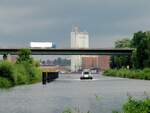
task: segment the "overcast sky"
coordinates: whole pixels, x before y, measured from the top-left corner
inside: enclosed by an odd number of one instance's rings
[[[112,47],[115,40],[128,37],[132,37],[133,33],[142,30],[150,30],[150,0],[0,0],[0,47],[25,47],[29,46],[29,41],[50,41],[55,42],[57,47],[61,48],[62,47],[66,48],[70,47],[70,33],[72,29],[72,26],[76,25],[80,26],[81,30],[89,32],[90,36],[90,43],[91,47],[96,47],[94,48],[103,47]]]

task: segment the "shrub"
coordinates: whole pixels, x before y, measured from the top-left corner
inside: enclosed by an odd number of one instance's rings
[[[16,84],[19,85],[24,84],[28,84],[29,82],[29,76],[24,65],[20,64],[16,64],[15,67],[15,73],[17,77]]]
[[[41,81],[41,71],[39,67],[34,64],[30,64],[29,62],[24,62],[15,64],[7,61],[3,61],[1,62],[0,63],[0,88],[5,88],[10,87],[15,85],[28,84],[39,82]]]
[[[29,68],[33,70],[30,72],[30,83],[35,83],[41,81],[41,73],[42,75],[40,68],[35,67],[31,67],[33,68]]]
[[[0,88],[8,88],[13,86],[13,83],[9,80],[7,78],[1,77],[0,78]]]
[[[143,71],[144,79],[150,80],[150,68],[145,68]]]
[[[28,79],[29,79],[29,83],[33,83],[41,81],[41,72],[40,68],[36,67],[32,64],[27,63],[29,62],[24,62],[22,65],[24,66],[27,73]]]
[[[137,100],[130,98],[129,98],[127,102],[124,104],[123,109],[124,113],[150,113],[150,99],[147,98],[143,100]]]
[[[146,68],[142,70],[131,70],[123,68],[121,69],[112,69],[106,70],[103,74],[107,76],[112,76],[117,77],[115,76],[119,77],[130,78],[137,79],[141,79],[150,80],[150,68]]]
[[[7,61],[3,61],[1,62],[0,63],[0,76],[9,80],[13,82],[14,84],[16,80],[16,77],[14,73],[14,69],[15,69],[13,65],[13,63]]]
[[[111,113],[150,113],[150,98],[146,98],[142,100],[138,100],[134,99],[131,97],[129,97],[128,101],[123,105],[122,112],[114,111]]]
[[[115,69],[111,69],[104,71],[104,75],[111,76],[116,76],[116,74],[117,70]]]

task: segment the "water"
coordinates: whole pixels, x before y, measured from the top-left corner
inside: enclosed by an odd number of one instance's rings
[[[98,75],[94,75],[94,80],[82,80],[81,82],[80,78],[79,80],[80,74],[68,75],[63,74],[62,76],[61,74],[59,79],[44,86],[40,83],[32,85],[28,85],[18,86],[14,88],[7,90],[0,90],[0,113],[60,113],[65,109],[70,108],[74,109],[78,109],[83,112],[91,111],[93,113],[111,113],[113,109],[114,110],[121,110],[121,107],[127,98],[127,94],[130,95],[140,98],[144,96],[144,94],[145,90],[149,95],[150,93],[150,81],[138,80],[134,80],[121,78],[117,78],[105,77]]]

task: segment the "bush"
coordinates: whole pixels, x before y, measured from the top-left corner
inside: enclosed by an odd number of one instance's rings
[[[150,80],[150,68],[145,68],[143,71],[144,79]]]
[[[41,72],[40,68],[36,67],[33,65],[26,62],[26,63],[21,64],[24,65],[29,79],[29,83],[35,83],[41,81]]]
[[[13,86],[13,83],[9,80],[6,78],[0,77],[0,88],[8,88]]]
[[[116,74],[117,70],[115,69],[111,69],[104,71],[104,75],[111,76],[116,76]]]
[[[30,72],[30,83],[35,83],[41,81],[41,74],[42,74],[40,69],[35,67],[33,67],[29,68],[33,71]]]
[[[150,98],[146,98],[142,100],[138,100],[134,99],[131,97],[129,97],[128,101],[123,105],[122,112],[113,111],[112,113],[150,113]]]
[[[13,63],[7,61],[4,61],[0,62],[0,77],[2,77],[7,79],[13,82],[14,84],[16,80],[16,77],[14,73],[14,69],[15,69],[13,65]]]
[[[106,70],[103,74],[107,76],[120,77],[128,78],[139,79],[150,80],[150,68],[146,68],[142,70],[131,70],[123,68],[121,69],[112,69]]]
[[[41,81],[41,72],[40,68],[36,67],[33,65],[26,62],[20,64],[16,64],[16,68],[17,78],[17,84],[29,84],[39,82]]]
[[[15,64],[7,61],[3,61],[1,62],[0,63],[0,88],[5,88],[10,87],[15,85],[28,84],[39,82],[41,81],[41,71],[39,67],[34,64],[30,64],[29,62],[24,62]]]
[[[135,100],[131,98],[129,98],[128,102],[125,103],[123,107],[123,109],[124,113],[150,113],[150,99],[146,98],[148,99],[140,100]]]
[[[15,67],[15,73],[17,77],[16,84],[19,85],[24,84],[28,84],[29,82],[29,78],[28,74],[24,65],[20,64],[16,64]]]

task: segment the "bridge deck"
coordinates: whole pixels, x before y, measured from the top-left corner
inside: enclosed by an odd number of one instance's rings
[[[129,48],[125,49],[118,48],[120,49],[113,48],[107,49],[103,48],[102,50],[102,48],[90,49],[48,49],[32,48],[27,48],[31,50],[33,56],[34,55],[131,55],[133,50],[134,49]],[[6,54],[17,55],[19,50],[22,48],[0,48],[0,53],[1,55]]]

